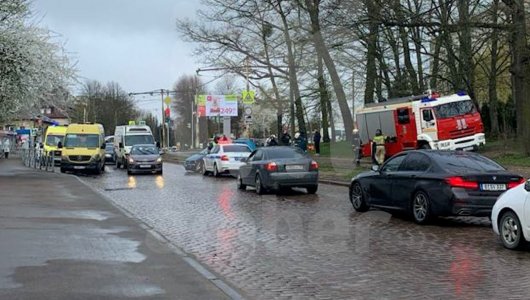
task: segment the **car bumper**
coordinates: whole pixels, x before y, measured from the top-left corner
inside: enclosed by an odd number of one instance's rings
[[[233,161],[226,162],[222,161],[219,165],[219,171],[224,172],[233,172],[237,171],[238,172],[240,167],[243,165],[245,165],[245,163],[237,161]]]
[[[94,171],[99,169],[100,167],[100,162],[79,163],[76,163],[66,162],[62,160],[60,165],[61,169],[68,171],[83,171],[87,170]]]
[[[486,145],[485,133],[479,133],[473,135],[456,139],[445,140],[436,142],[432,142],[431,148],[435,149],[444,150],[462,150],[466,151],[473,150],[477,150],[479,145]]]
[[[133,173],[144,173],[161,172],[162,170],[162,163],[156,164],[147,164],[149,163],[143,164],[138,164],[134,163],[134,164],[129,163],[128,166],[128,171],[132,172]]]
[[[105,162],[115,162],[115,160],[113,156],[105,156]]]
[[[184,163],[184,166],[185,170],[191,171],[195,171],[197,166],[198,162],[194,161],[188,161]]]
[[[272,173],[269,175],[268,182],[263,183],[269,188],[276,189],[283,187],[304,187],[313,186],[318,184],[318,172],[299,172],[295,173]]]
[[[490,216],[494,205],[502,192],[492,192],[470,191],[459,188],[453,188],[452,191],[453,196],[452,196],[450,201],[444,205],[443,201],[438,202],[433,209],[436,215],[473,216],[480,216],[478,217]]]

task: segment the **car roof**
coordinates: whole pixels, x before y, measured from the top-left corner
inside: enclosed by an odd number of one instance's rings
[[[155,147],[155,145],[153,144],[136,144],[131,147]]]

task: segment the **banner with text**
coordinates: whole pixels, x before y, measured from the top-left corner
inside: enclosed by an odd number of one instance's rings
[[[205,116],[209,117],[218,116],[227,116],[231,117],[234,116],[238,116],[238,99],[236,95],[198,95],[196,99],[197,105],[197,111],[199,116]]]

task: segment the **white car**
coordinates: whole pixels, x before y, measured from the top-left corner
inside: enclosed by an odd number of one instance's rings
[[[530,241],[530,180],[521,184],[514,188],[507,191],[500,196],[492,209],[491,220],[494,232],[499,235],[502,242],[506,248],[511,249],[520,248]]]
[[[224,173],[234,173],[239,171],[239,166],[246,164],[240,160],[249,157],[251,153],[251,149],[245,144],[220,144],[213,147],[211,151],[203,158],[202,171],[203,175],[207,175],[211,173],[217,177]]]

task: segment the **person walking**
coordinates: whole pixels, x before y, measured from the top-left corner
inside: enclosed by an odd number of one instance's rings
[[[317,130],[315,130],[313,137],[313,143],[314,141],[316,155],[319,156],[320,154],[320,149],[321,135],[319,131]]]
[[[382,165],[385,159],[386,152],[385,147],[386,136],[383,135],[381,129],[377,129],[375,135],[373,139],[373,143],[375,146],[375,159],[378,165]]]
[[[278,141],[277,143],[276,137],[273,133],[269,138],[266,143],[268,147],[269,146],[278,146]]]
[[[289,134],[287,129],[285,129],[280,139],[281,143],[285,146],[289,146],[291,142],[291,136]]]
[[[299,148],[303,151],[306,152],[307,150],[307,140],[304,133],[297,132],[295,135],[294,142],[294,146]]]
[[[9,138],[5,138],[3,143],[3,147],[4,157],[7,159],[9,155],[10,149],[10,142]]]

